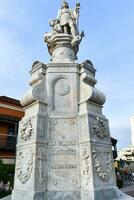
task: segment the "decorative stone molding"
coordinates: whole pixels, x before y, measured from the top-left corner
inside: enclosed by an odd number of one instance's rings
[[[72,183],[73,185],[77,185],[78,181],[75,177],[73,180],[72,178]]]
[[[112,175],[112,156],[110,151],[104,151],[103,154],[105,154],[107,158],[105,162],[106,162],[107,168],[107,170],[105,171],[103,170],[101,164],[100,159],[102,158],[99,158],[100,151],[96,149],[92,151],[93,155],[94,165],[95,170],[99,177],[104,181],[108,181],[108,180]]]
[[[21,102],[22,106],[27,106],[35,102],[36,101],[41,101],[46,103],[46,97],[44,92],[41,91],[44,91],[46,86],[45,81],[46,66],[42,63],[38,61],[37,61],[33,63],[32,70],[30,71],[31,75],[31,81],[30,79],[29,83],[32,87],[32,89],[31,89],[24,94],[21,99]]]
[[[82,146],[81,152],[82,150],[81,155],[82,153],[81,157],[82,155],[82,176],[84,180],[85,185],[88,185],[90,176],[90,168],[89,157],[90,159],[89,152],[89,147],[87,145],[83,145],[85,146]]]
[[[81,102],[86,101],[90,101],[97,104],[102,106],[105,102],[106,100],[106,98],[104,94],[100,91],[94,87],[90,86],[83,82],[81,85],[81,92],[80,90],[81,94]],[[88,76],[88,78],[90,77],[91,79],[91,76]]]
[[[33,95],[33,89],[29,89],[31,90],[27,91],[21,99],[21,101],[20,101],[22,106],[26,106],[31,104],[36,101],[36,99]]]
[[[57,119],[51,119],[51,123],[49,123],[53,126],[57,125],[58,121],[57,123]]]
[[[87,85],[96,86],[94,85],[98,82],[97,81],[95,78],[95,74],[96,70],[94,68],[93,63],[89,60],[88,60],[84,61],[84,62],[80,64],[81,74],[82,79],[84,83],[89,84]]]
[[[100,104],[98,105],[103,105],[105,103],[106,99],[105,95],[100,91],[94,87],[91,87],[90,85],[89,90],[89,100],[94,102],[95,103]]]
[[[23,106],[27,106],[37,101],[41,101],[45,103],[46,103],[46,97],[44,93],[42,92],[44,87],[45,87],[45,82],[43,86],[42,81],[42,79],[40,83],[40,84],[35,86],[35,87],[31,89],[22,96],[21,101],[21,105]]]
[[[22,184],[25,184],[30,178],[33,168],[33,160],[34,156],[33,149],[32,151],[31,149],[26,151],[22,150],[24,151],[19,151],[17,159],[16,168],[16,173],[18,178]]]
[[[37,73],[37,74],[33,76],[29,82],[29,83],[32,87],[34,84],[40,84],[41,80],[42,80],[43,76],[41,73]]]
[[[55,84],[55,91],[57,94],[62,96],[67,95],[70,91],[70,87],[68,83],[67,79],[63,78],[61,78],[57,80]]]
[[[20,137],[25,141],[29,140],[33,134],[34,133],[32,125],[31,119],[25,119],[27,118],[23,119],[20,123]]]
[[[107,137],[106,131],[107,129],[106,130],[106,125],[105,121],[101,118],[100,117],[96,117],[93,124],[92,129],[92,133],[97,135],[100,139],[102,139],[106,137]]]
[[[95,88],[95,86],[97,82],[97,80],[95,78],[95,74],[96,70],[94,68],[93,63],[92,65],[91,61],[87,61],[83,62],[80,66],[81,72],[80,71],[81,76],[80,77],[81,81],[80,92],[81,90],[80,96],[81,96],[80,100],[81,102],[85,101],[89,101],[88,100],[93,102],[97,104],[102,106],[105,103],[106,99],[105,95],[102,92]]]

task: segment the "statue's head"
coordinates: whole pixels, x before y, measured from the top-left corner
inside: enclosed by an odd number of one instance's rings
[[[69,4],[65,1],[63,1],[62,5],[62,9],[65,8],[69,8]]]

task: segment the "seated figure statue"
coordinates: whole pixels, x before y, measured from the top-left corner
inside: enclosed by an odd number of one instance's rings
[[[63,33],[63,32],[58,19],[54,20],[49,20],[49,23],[52,28],[52,31],[48,33],[45,34],[45,42],[50,43],[50,45],[52,41],[51,40],[53,36],[59,33]]]

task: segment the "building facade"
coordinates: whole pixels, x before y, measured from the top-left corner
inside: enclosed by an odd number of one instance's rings
[[[134,117],[131,117],[130,119],[131,131],[131,135],[132,145],[130,145],[126,148],[124,148],[120,151],[119,151],[117,160],[124,160],[128,162],[134,162]]]
[[[134,116],[130,118],[131,132],[131,134],[132,146],[134,146]]]
[[[117,160],[124,160],[128,162],[134,162],[134,146],[130,145],[129,147],[125,148],[124,148],[120,151],[119,151]]]
[[[17,136],[18,128],[18,124],[21,119],[24,115],[24,112],[22,106],[20,105],[20,101],[17,100],[9,97],[4,96],[0,96],[0,161],[1,159],[3,163],[9,164],[9,163],[11,164],[15,162],[15,153]]]

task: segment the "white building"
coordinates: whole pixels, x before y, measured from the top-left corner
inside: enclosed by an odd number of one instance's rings
[[[129,162],[134,161],[134,117],[132,117],[130,118],[131,130],[131,135],[132,145],[128,146],[130,147],[125,148],[120,151],[119,151],[117,159],[118,160],[123,159],[121,160],[131,161]]]
[[[129,147],[125,148],[120,151],[119,151],[117,159],[118,160],[122,159],[123,160],[130,161],[134,161],[134,146],[130,145]]]
[[[132,135],[131,133],[132,146],[134,146],[134,117],[131,117],[130,120],[131,127],[131,131]]]

